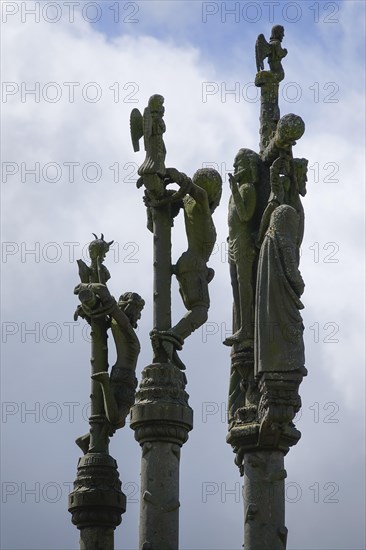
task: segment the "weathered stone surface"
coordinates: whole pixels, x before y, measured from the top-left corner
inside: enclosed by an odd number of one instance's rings
[[[140,549],[151,550],[176,550],[179,546],[179,474],[180,448],[188,440],[188,432],[193,428],[193,412],[188,403],[188,395],[185,390],[186,380],[184,372],[171,363],[154,363],[143,369],[142,378],[135,404],[131,411],[131,427],[135,432],[135,437],[142,447],[141,470]]]
[[[247,550],[285,550],[287,530],[284,524],[284,479],[283,458],[291,446],[296,444],[301,435],[292,422],[301,405],[299,386],[306,373],[303,334],[303,326],[300,310],[304,307],[300,299],[305,286],[299,270],[300,247],[304,231],[304,211],[299,197],[306,195],[307,160],[293,158],[293,147],[305,132],[305,125],[300,116],[291,113],[281,117],[278,101],[280,83],[284,77],[282,61],[288,52],[280,46],[285,32],[282,26],[275,25],[269,43],[259,34],[256,45],[257,74],[254,82],[261,90],[260,125],[260,151],[258,155],[252,151],[241,149],[234,162],[234,176],[229,176],[232,194],[229,205],[229,257],[231,281],[233,290],[233,335],[228,337],[224,343],[232,346],[229,394],[229,432],[227,438],[235,453],[235,462],[244,478],[244,545]],[[268,58],[270,70],[265,72],[263,61]]]
[[[125,424],[125,419],[134,401],[137,380],[135,374],[140,347],[139,341],[134,330],[140,317],[145,302],[137,293],[128,292],[121,295],[118,302],[111,295],[105,282],[111,277],[103,262],[112,242],[106,243],[103,236],[92,242],[89,247],[91,259],[91,267],[86,266],[82,260],[78,260],[80,277],[82,281],[74,290],[81,303],[75,313],[75,320],[80,316],[91,325],[91,400],[90,433],[78,438],[76,442],[84,453],[91,452],[108,453],[109,436]],[[108,329],[111,329],[117,353],[117,359],[108,375]]]
[[[72,521],[80,530],[80,549],[85,550],[114,550],[113,531],[121,522],[121,516],[126,510],[126,498],[122,492],[116,462],[108,453],[109,437],[125,424],[125,419],[134,401],[137,382],[135,372],[140,345],[134,330],[145,302],[138,294],[131,292],[124,293],[117,302],[110,293],[106,285],[110,275],[103,263],[106,254],[113,241],[107,243],[102,235],[90,243],[89,250],[92,264],[88,267],[82,260],[78,261],[81,282],[74,290],[81,303],[76,310],[74,318],[82,317],[91,325],[91,414],[89,419],[90,431],[75,441],[85,454],[79,461],[78,470],[73,492],[69,496],[69,510],[72,515]],[[108,375],[108,338],[107,331],[111,328],[118,359]]]
[[[80,531],[80,550],[114,550],[114,539],[113,534],[114,530],[121,522],[121,517],[126,509],[126,496],[122,493],[116,461],[110,455],[99,453],[88,453],[79,459],[77,477],[74,483],[74,491],[70,493],[68,510],[72,515],[72,521]]]
[[[243,489],[244,511],[244,548],[251,550],[286,550],[287,530],[285,524],[285,483],[286,473],[283,454],[279,451],[259,451],[246,453],[244,460],[244,484]]]

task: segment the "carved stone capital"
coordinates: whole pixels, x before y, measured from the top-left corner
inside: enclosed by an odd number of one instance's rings
[[[258,387],[260,394],[259,404],[251,404],[238,408],[235,413],[234,419],[230,426],[227,441],[233,448],[236,455],[235,461],[242,474],[244,455],[248,452],[265,450],[280,451],[284,454],[288,453],[289,448],[298,442],[301,435],[292,422],[296,414],[301,409],[301,399],[298,392],[299,385],[308,371],[304,368],[291,372],[269,372],[263,373],[258,381]]]
[[[72,515],[72,522],[79,529],[94,527],[114,528],[121,523],[121,517],[126,509],[126,497],[121,490],[121,482],[119,478],[116,461],[109,454],[95,453],[88,453],[79,459],[76,479],[74,483],[74,491],[69,494],[68,510]]]
[[[185,391],[186,378],[183,372],[171,363],[157,363],[148,366],[143,370],[141,384],[136,396],[136,402],[131,411],[131,427],[135,432],[135,438],[141,445],[146,442],[159,441],[168,442],[182,446],[188,439],[188,433],[193,427],[193,412],[188,403],[188,395]]]

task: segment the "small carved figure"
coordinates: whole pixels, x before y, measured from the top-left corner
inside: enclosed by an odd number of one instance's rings
[[[299,250],[302,242],[304,231],[304,210],[299,195],[305,196],[306,192],[307,171],[308,159],[292,159],[291,155],[283,155],[281,154],[272,164],[270,168],[270,180],[271,192],[266,209],[263,214],[257,239],[257,245],[259,248],[263,240],[266,230],[267,231],[272,213],[280,204],[287,204],[293,207],[299,215],[299,227],[297,245]]]
[[[138,170],[138,174],[142,177],[137,181],[137,187],[144,185],[151,192],[155,193],[159,196],[163,194],[164,190],[162,183],[166,171],[165,164],[166,150],[163,138],[166,128],[163,118],[165,110],[163,104],[165,99],[160,95],[156,94],[151,96],[142,116],[139,110],[136,108],[131,111],[130,124],[131,135],[134,151],[139,151],[139,140],[143,135],[146,154],[145,160]]]
[[[276,25],[272,27],[270,42],[267,42],[263,34],[259,35],[256,42],[255,48],[257,71],[264,71],[264,66],[263,62],[265,58],[268,58],[268,62],[271,72],[277,76],[279,81],[284,79],[284,71],[281,62],[283,58],[288,54],[287,49],[282,48],[281,43],[284,37],[284,27],[280,25]]]
[[[106,370],[92,374],[91,378],[100,383],[103,395],[105,415],[110,425],[108,435],[112,436],[116,430],[123,427],[127,416],[131,407],[134,403],[137,380],[135,374],[137,361],[140,351],[140,343],[134,330],[137,326],[137,322],[141,317],[141,312],[145,304],[144,300],[137,293],[129,292],[121,295],[117,304],[105,285],[93,284],[86,285],[80,284],[76,289],[79,293],[86,289],[90,289],[101,301],[102,308],[108,306],[109,318],[109,323],[115,343],[117,355],[116,363],[112,366],[110,376]],[[77,443],[84,452],[88,451],[90,440],[90,433],[78,438]],[[93,311],[87,311],[88,316],[93,319]]]
[[[286,203],[285,196],[287,196],[290,186],[290,179],[291,169],[293,162],[290,154],[287,155],[280,152],[280,156],[273,162],[270,168],[270,186],[271,190],[267,205],[263,214],[256,242],[259,249],[269,225],[271,216],[274,210],[280,205]]]
[[[179,283],[179,290],[184,304],[188,312],[174,327],[167,331],[156,331],[152,333],[152,339],[157,341],[164,340],[164,346],[171,358],[174,352],[173,362],[183,370],[184,366],[175,353],[177,349],[181,349],[185,339],[195,330],[206,322],[210,303],[208,285],[214,277],[214,270],[206,266],[216,242],[216,230],[212,219],[212,215],[220,201],[222,190],[222,180],[220,175],[215,169],[205,168],[197,170],[188,186],[187,181],[188,177],[172,167],[166,171],[170,181],[177,183],[189,193],[183,198],[183,205],[188,247],[171,269],[176,276]]]
[[[91,241],[88,248],[91,261],[91,265],[87,266],[83,260],[76,260],[79,268],[79,275],[82,283],[100,283],[105,284],[110,278],[110,274],[107,268],[103,264],[102,266],[106,254],[114,241],[106,242],[102,233],[100,239],[93,233],[95,240]]]
[[[137,322],[141,317],[141,312],[145,304],[144,300],[136,293],[128,292],[120,296],[118,303],[119,313],[116,309],[111,313],[110,322],[111,328],[116,348],[117,356],[116,363],[112,366],[110,375],[106,372],[95,373],[91,378],[101,383],[103,394],[105,412],[113,430],[121,428],[125,425],[125,420],[134,401],[137,382],[135,373],[138,356],[140,352],[140,343],[134,330],[137,326]]]
[[[290,113],[285,115],[278,121],[275,132],[268,144],[262,153],[261,158],[267,165],[271,165],[280,156],[292,159],[292,147],[296,144],[296,140],[300,139],[304,133],[305,129],[305,124],[301,117],[294,114]]]
[[[293,207],[288,205],[280,205],[272,212],[270,224],[261,247],[258,266],[255,313],[256,344],[255,349],[255,374],[259,376],[263,372],[278,372],[300,370],[304,367],[303,323],[299,310],[304,307],[300,299],[304,289],[304,283],[298,268],[298,236],[300,219],[299,215]]]
[[[140,345],[134,330],[145,302],[138,294],[129,292],[122,295],[118,304],[107,288],[106,282],[110,277],[108,270],[102,263],[113,241],[107,243],[102,235],[100,239],[97,238],[88,245],[92,264],[88,267],[82,260],[78,260],[81,283],[75,287],[74,293],[79,297],[81,303],[75,312],[74,319],[82,316],[91,326],[92,350],[92,381],[90,432],[78,438],[76,442],[83,452],[107,452],[109,438],[116,430],[124,425],[126,416],[134,402],[134,398],[137,381],[135,375],[136,362],[140,351]],[[107,331],[111,327],[117,353],[117,360],[111,371],[111,375],[108,374],[108,362]]]
[[[117,360],[111,370],[110,377],[107,370],[93,373],[90,378],[100,383],[102,388],[105,416],[109,423],[107,433],[108,437],[114,434],[115,430],[124,426],[126,417],[133,404],[137,382],[135,375],[135,371],[140,348],[139,341],[134,330],[137,326],[137,322],[141,315],[145,302],[137,293],[128,292],[122,295],[117,303],[105,285],[98,283],[81,283],[76,287],[74,292],[82,301],[83,316],[91,323],[96,319],[108,315],[106,329],[111,328],[117,352]],[[90,433],[77,439],[78,446],[86,453],[89,449]],[[84,298],[89,294],[89,299]]]
[[[260,158],[258,154],[249,149],[240,149],[234,160],[234,175],[229,174],[230,187],[232,192],[229,202],[229,214],[228,218],[229,232],[228,242],[229,246],[229,263],[234,302],[234,334],[225,340],[224,344],[230,346],[238,343],[242,349],[253,348],[254,344],[254,309],[253,298],[255,285],[254,266],[258,252],[255,245],[255,213],[257,201],[256,192],[256,185],[259,179],[259,168]]]
[[[173,272],[178,279],[180,292],[185,306],[189,312],[179,323],[172,328],[173,332],[184,339],[206,322],[209,303],[208,285],[214,276],[214,270],[206,267],[216,241],[216,230],[211,216],[219,204],[222,191],[222,180],[220,175],[215,169],[203,168],[196,171],[192,179],[192,185],[188,194],[184,197],[183,202],[185,225],[188,243],[188,248],[181,256],[173,267]]]
[[[306,188],[307,178],[308,160],[304,158],[295,158],[293,161],[292,179],[287,199],[285,202],[294,208],[299,215],[299,228],[297,242],[298,251],[302,243],[304,232],[304,209],[301,201],[300,196],[305,197],[307,190]]]

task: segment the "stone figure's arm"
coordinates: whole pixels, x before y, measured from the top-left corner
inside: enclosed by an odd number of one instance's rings
[[[238,216],[241,222],[245,222],[250,220],[254,213],[256,205],[256,196],[255,189],[253,184],[245,184],[239,188],[232,175],[229,173],[229,181],[233,199]]]
[[[200,207],[206,209],[209,213],[209,206],[207,193],[205,190],[193,183],[192,183],[191,187],[189,191],[189,195],[193,198]]]
[[[125,333],[129,340],[133,342],[134,344],[138,346],[138,350],[140,350],[140,344],[136,334],[126,314],[116,305],[116,306],[111,313],[111,315],[118,325],[120,327],[121,331]]]
[[[179,171],[174,168],[167,168],[166,172],[167,174],[167,180],[177,183],[180,187],[179,191],[175,193],[174,197],[176,196],[179,198],[184,197],[184,195],[189,194],[196,202],[198,206],[210,212],[207,193],[204,189],[193,183],[191,179],[185,174]]]
[[[272,51],[275,57],[280,60],[286,56],[288,52],[286,48],[282,48],[281,43],[277,40],[272,42],[272,46],[273,50]]]

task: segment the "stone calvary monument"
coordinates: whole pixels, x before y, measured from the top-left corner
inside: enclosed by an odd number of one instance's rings
[[[80,549],[85,550],[114,550],[113,532],[126,508],[126,498],[122,492],[116,462],[108,453],[109,438],[120,428],[131,410],[131,426],[142,450],[139,550],[177,550],[179,546],[179,475],[180,451],[193,427],[193,412],[187,401],[185,366],[179,353],[188,337],[207,320],[210,303],[209,284],[215,274],[208,264],[216,239],[213,214],[221,199],[222,183],[220,173],[210,168],[198,169],[192,178],[174,168],[166,167],[164,97],[155,93],[142,113],[134,108],[129,119],[133,150],[138,151],[142,137],[146,156],[138,171],[137,189],[144,188],[143,200],[147,214],[147,226],[153,235],[153,324],[150,334],[153,360],[143,370],[138,392],[135,372],[140,346],[135,331],[145,301],[135,292],[125,292],[116,302],[106,286],[110,275],[103,262],[112,243],[96,236],[89,246],[91,265],[78,260],[80,281],[74,291],[80,302],[74,317],[82,317],[91,327],[91,411],[89,432],[75,440],[84,454],[80,459],[73,492],[68,497],[73,522],[80,530]],[[286,544],[284,482],[286,475],[283,457],[301,436],[292,422],[301,405],[298,389],[305,374],[301,296],[305,287],[299,269],[299,252],[304,230],[304,214],[300,198],[306,194],[307,159],[293,158],[293,147],[306,130],[302,119],[293,113],[279,117],[278,92],[284,73],[281,62],[288,52],[280,46],[284,36],[283,26],[275,25],[268,43],[262,34],[258,36],[256,47],[257,74],[254,83],[261,89],[260,148],[259,153],[240,147],[234,161],[234,173],[229,175],[231,194],[229,205],[229,264],[233,298],[233,333],[223,343],[231,348],[231,368],[229,392],[229,431],[227,440],[235,452],[235,462],[244,478],[244,550],[285,550]],[[173,221],[183,210],[188,247],[173,263],[171,249]],[[173,326],[171,302],[171,276],[176,277],[187,314]],[[108,373],[108,329],[112,333],[117,355],[116,362]],[[263,69],[267,57],[270,70]]]
[[[292,445],[297,443],[301,435],[294,425],[293,420],[301,405],[298,388],[307,371],[304,364],[303,324],[299,310],[304,307],[300,299],[305,286],[299,270],[299,254],[304,228],[304,214],[300,198],[306,194],[307,159],[293,158],[293,147],[304,133],[305,125],[301,118],[294,114],[280,115],[278,100],[279,83],[285,78],[281,62],[288,52],[280,46],[285,33],[282,26],[275,25],[268,43],[263,35],[259,35],[256,44],[257,75],[254,82],[261,90],[260,131],[260,153],[242,147],[234,159],[234,174],[229,176],[231,195],[229,203],[229,260],[233,299],[233,334],[223,342],[231,348],[231,371],[229,393],[229,431],[227,439],[236,454],[235,462],[244,478],[243,496],[244,504],[244,548],[251,550],[282,550],[286,548],[287,530],[285,523],[285,481],[284,456]],[[269,70],[264,70],[263,60],[268,57]]]

